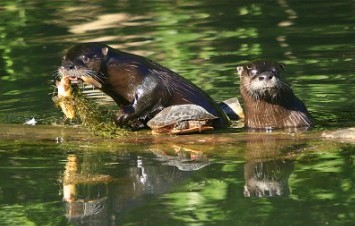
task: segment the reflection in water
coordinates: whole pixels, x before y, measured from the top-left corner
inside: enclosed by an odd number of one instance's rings
[[[244,195],[247,197],[271,197],[286,196],[290,194],[288,182],[289,177],[293,170],[293,161],[285,159],[285,156],[281,156],[287,152],[292,151],[293,147],[297,149],[299,147],[294,143],[296,142],[289,139],[283,140],[274,135],[260,134],[253,134],[247,140],[247,151],[246,155],[247,161],[244,166],[244,177],[246,181],[244,188]]]
[[[174,145],[173,147],[176,155],[170,155],[163,151],[159,150],[154,150],[153,152],[157,157],[157,159],[164,162],[163,164],[171,166],[175,166],[180,170],[185,171],[189,171],[198,170],[210,164],[206,155],[201,151],[197,151],[195,150]]]
[[[79,163],[76,155],[68,155],[63,178],[63,199],[66,203],[66,215],[71,223],[98,223],[98,225],[108,225],[108,208],[107,187],[107,183],[111,181],[111,177],[107,175],[101,175],[87,174],[84,172],[78,173]],[[77,191],[80,185],[83,190]],[[83,198],[79,197],[83,195]]]
[[[207,158],[202,152],[177,146],[170,148],[152,148],[150,153],[139,154],[129,153],[120,153],[115,164],[115,175],[107,175],[97,174],[94,170],[101,170],[97,166],[97,159],[83,158],[82,163],[75,154],[68,155],[62,181],[63,185],[63,200],[66,204],[66,216],[72,224],[82,224],[115,225],[120,219],[119,215],[130,209],[141,205],[145,199],[151,196],[165,193],[173,185],[186,179],[192,171],[198,170],[210,164]]]
[[[293,161],[273,160],[268,161],[264,162],[255,160],[247,162],[244,166],[244,174],[246,182],[244,189],[244,195],[247,197],[255,196],[258,197],[265,197],[286,196],[290,194],[290,191],[288,185],[288,180],[290,175],[293,170]]]

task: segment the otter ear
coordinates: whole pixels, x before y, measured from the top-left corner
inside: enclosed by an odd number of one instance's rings
[[[239,66],[235,69],[237,69],[238,75],[240,75],[240,77],[244,68],[243,66]]]
[[[109,48],[108,50],[108,47],[103,47],[102,50],[102,54],[105,56],[107,56]]]
[[[279,64],[280,67],[283,71],[286,67],[286,65],[281,63],[282,64]]]

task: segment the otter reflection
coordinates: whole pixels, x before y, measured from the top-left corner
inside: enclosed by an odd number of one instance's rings
[[[109,175],[102,175],[86,172],[83,166],[79,172],[80,165],[78,158],[76,155],[71,154],[67,156],[67,160],[62,180],[63,186],[63,201],[66,202],[66,217],[73,223],[77,223],[98,222],[103,225],[108,225],[108,199],[107,184],[113,180]],[[82,193],[86,193],[83,197]]]
[[[165,193],[176,184],[185,180],[190,176],[192,171],[199,170],[209,165],[208,159],[202,152],[178,146],[158,147],[149,148],[149,152],[145,151],[134,152],[130,151],[122,152],[117,153],[116,159],[110,159],[111,163],[96,157],[91,158],[74,155],[68,155],[65,169],[62,176],[63,192],[63,200],[66,205],[66,216],[70,223],[77,224],[117,225],[121,214],[132,208],[138,207],[144,203],[146,199],[152,196]],[[102,174],[98,172],[110,171]]]
[[[286,196],[290,194],[288,183],[289,177],[293,170],[293,161],[271,160],[272,161],[263,162],[253,161],[247,162],[244,166],[244,174],[246,182],[244,189],[244,195],[247,197],[255,196],[258,197],[263,197]]]
[[[294,162],[287,157],[287,153],[288,153],[298,150],[302,144],[297,140],[283,139],[283,135],[278,134],[250,134],[247,140],[247,148],[246,157],[247,161],[244,165],[244,176],[245,180],[244,191],[244,196],[249,197],[273,197],[286,196],[290,194],[290,190],[288,182],[290,176],[293,170]]]

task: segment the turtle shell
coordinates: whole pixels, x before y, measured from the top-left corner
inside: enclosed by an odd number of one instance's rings
[[[170,106],[164,109],[148,122],[147,124],[153,131],[153,133],[158,133],[179,134],[199,132],[207,130],[213,130],[212,124],[213,120],[218,118],[207,111],[199,105],[189,104],[184,104],[182,105],[176,105]]]

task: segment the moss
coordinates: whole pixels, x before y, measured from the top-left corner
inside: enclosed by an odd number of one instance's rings
[[[87,128],[97,135],[105,137],[112,138],[116,136],[121,136],[126,135],[130,132],[127,129],[118,127],[115,124],[112,119],[114,116],[113,110],[105,109],[92,100],[88,99],[81,91],[78,87],[74,87],[72,95],[68,97],[62,97],[54,96],[53,100],[57,107],[64,104],[68,108],[73,108],[75,111],[75,116],[78,120],[81,125]]]

